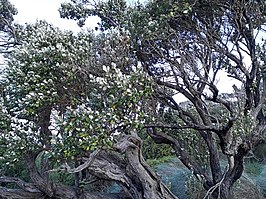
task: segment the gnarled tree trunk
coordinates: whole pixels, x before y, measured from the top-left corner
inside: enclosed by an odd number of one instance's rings
[[[93,163],[89,168],[90,172],[91,172],[96,176],[103,179],[110,179],[116,182],[122,186],[124,190],[131,198],[136,199],[177,199],[161,181],[158,177],[145,162],[142,156],[141,149],[141,139],[136,135],[124,135],[121,139],[115,146],[116,152],[112,151],[102,151],[97,159]],[[125,154],[124,158],[121,157],[121,154]]]
[[[90,164],[86,164],[86,167],[81,167],[72,169],[67,165],[62,169],[69,173],[81,172],[80,168],[87,169],[89,173],[101,179],[115,182],[120,185],[123,189],[122,193],[112,194],[106,194],[82,192],[80,193],[77,189],[49,181],[46,175],[42,175],[36,167],[35,162],[38,152],[28,152],[25,159],[29,172],[32,183],[26,183],[18,179],[8,178],[0,178],[0,182],[15,183],[20,186],[21,189],[7,189],[3,187],[0,187],[0,196],[8,198],[40,198],[63,199],[110,199],[114,198],[127,199],[177,199],[161,181],[160,179],[145,162],[142,156],[141,149],[141,140],[137,135],[134,134],[130,135],[123,135],[114,147],[114,150],[99,150],[99,152],[94,154],[93,158],[89,159]]]

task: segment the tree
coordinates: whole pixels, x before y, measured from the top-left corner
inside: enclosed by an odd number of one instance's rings
[[[8,52],[8,49],[18,43],[16,36],[16,28],[17,28],[13,21],[14,21],[14,15],[18,14],[17,13],[17,11],[15,7],[7,0],[1,0],[0,3],[0,28],[0,45],[1,53]]]
[[[176,198],[159,179],[144,161],[141,151],[141,141],[135,132],[142,128],[146,117],[141,107],[142,103],[151,91],[147,78],[130,55],[131,49],[128,38],[127,33],[111,31],[96,36],[92,33],[81,33],[63,32],[44,21],[39,21],[35,24],[27,25],[19,32],[21,45],[15,46],[13,51],[7,55],[8,63],[4,77],[4,106],[9,120],[4,121],[5,126],[9,122],[10,129],[6,128],[1,133],[1,139],[4,147],[1,152],[2,164],[8,167],[11,163],[15,167],[24,160],[31,183],[16,177],[1,176],[0,181],[2,185],[0,189],[0,196],[7,198],[116,198]],[[123,189],[122,193],[106,195],[84,190],[84,184],[89,183],[91,174],[97,179],[117,182]],[[69,186],[49,180],[54,172],[67,172],[74,175],[74,186]],[[15,184],[15,189],[9,188],[10,184]],[[126,70],[125,66],[130,67],[130,73]]]
[[[176,154],[184,164],[202,182],[208,196],[212,195],[217,198],[232,198],[231,187],[241,176],[244,168],[243,157],[263,138],[265,130],[264,102],[265,98],[264,72],[265,46],[258,43],[257,36],[264,29],[264,1],[151,1],[144,5],[128,6],[125,1],[117,0],[104,1],[92,4],[88,1],[74,1],[62,5],[61,16],[79,20],[81,26],[89,15],[98,15],[102,20],[99,26],[101,34],[64,32],[43,21],[23,27],[18,33],[21,45],[15,47],[7,56],[8,62],[4,77],[1,119],[1,161],[3,174],[9,174],[4,169],[23,161],[28,171],[30,183],[17,177],[1,176],[0,196],[7,198],[130,198],[138,199],[147,198],[176,198],[161,182],[159,178],[146,163],[142,155],[141,140],[137,134],[141,129],[146,128],[149,135],[154,141],[172,146]],[[118,183],[124,191],[113,195],[107,195],[84,189],[84,184],[88,183],[92,176],[96,179],[106,180]],[[230,99],[220,93],[216,85],[217,76],[222,71],[243,84],[241,88],[235,87],[234,99]],[[51,181],[52,172],[66,172],[73,175],[74,185],[70,186],[63,183]],[[179,95],[186,96],[189,107],[175,101]],[[221,167],[221,152],[227,158],[227,168]],[[205,144],[206,153],[198,152],[200,148],[199,144]],[[220,110],[219,115],[213,108],[214,104]],[[196,147],[189,147],[191,143]],[[195,153],[203,157],[198,158]],[[249,60],[250,64],[244,61]]]
[[[107,31],[112,29],[125,30],[129,32],[136,59],[153,81],[153,97],[149,114],[157,115],[157,104],[163,104],[179,116],[179,120],[170,124],[158,120],[145,125],[149,134],[155,141],[172,145],[177,155],[187,168],[191,170],[198,179],[202,181],[207,193],[219,198],[231,198],[231,187],[241,177],[244,167],[243,159],[250,150],[255,147],[265,135],[265,115],[264,111],[265,99],[265,77],[264,73],[265,55],[264,44],[258,41],[264,31],[265,23],[265,1],[226,1],[222,0],[208,1],[150,1],[144,5],[138,4],[134,7],[129,7],[123,0],[111,0],[96,3],[92,6],[88,1],[72,1],[72,3],[62,5],[61,16],[84,21],[88,16],[96,15],[101,18],[100,30]],[[177,137],[186,129],[193,129],[200,136],[207,148],[208,166],[206,169],[185,150],[183,140]],[[222,70],[230,77],[241,83],[242,87],[234,87],[236,99],[228,99],[223,97],[216,85],[218,75]],[[187,109],[179,105],[175,99],[182,94],[190,103],[193,109]],[[209,101],[227,110],[219,115],[212,113]],[[219,151],[227,158],[227,167],[222,169]],[[238,125],[246,121],[253,121],[243,128]],[[165,129],[174,129],[175,133],[169,134]]]

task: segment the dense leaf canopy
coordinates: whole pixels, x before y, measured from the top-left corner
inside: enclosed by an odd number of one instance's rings
[[[81,27],[90,16],[98,16],[101,20],[95,30],[77,32],[63,31],[44,21],[40,21],[22,26],[13,24],[13,16],[17,10],[7,1],[0,2],[1,19],[0,32],[11,37],[12,45],[10,47],[6,36],[2,47],[9,47],[9,53],[5,53],[7,63],[1,83],[0,140],[3,172],[10,173],[10,164],[18,168],[22,160],[27,160],[26,164],[32,183],[27,184],[17,179],[2,177],[0,182],[15,183],[22,189],[18,198],[31,198],[43,196],[58,198],[97,198],[106,197],[84,191],[84,184],[101,180],[117,183],[123,190],[118,197],[139,199],[146,198],[159,199],[163,198],[172,199],[176,198],[146,163],[142,155],[142,141],[138,134],[144,139],[144,147],[148,143],[153,145],[144,148],[145,157],[159,157],[158,151],[165,155],[165,151],[155,148],[154,144],[165,144],[167,153],[176,155],[202,184],[206,191],[206,197],[212,195],[216,198],[230,198],[232,185],[242,176],[244,168],[244,157],[264,139],[266,126],[265,105],[266,94],[265,69],[265,44],[260,39],[264,37],[265,19],[265,1],[231,1],[223,0],[207,1],[181,0],[151,1],[129,5],[125,0],[110,0],[93,2],[85,0],[73,0],[68,3],[64,3],[59,10],[61,17],[76,20]],[[63,171],[73,174],[75,183],[75,190],[49,180],[53,171]],[[221,73],[238,83],[232,87],[233,93],[221,93],[217,82]],[[0,186],[0,196],[6,197],[13,196],[14,192]],[[187,101],[180,102],[180,96]]]

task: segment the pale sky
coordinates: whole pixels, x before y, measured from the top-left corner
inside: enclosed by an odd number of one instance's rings
[[[18,15],[15,16],[15,21],[21,24],[28,23],[33,23],[37,20],[45,20],[50,23],[62,29],[70,30],[75,31],[79,31],[80,29],[77,24],[77,22],[73,20],[61,19],[58,10],[61,3],[65,2],[69,2],[69,0],[9,0],[18,10]],[[233,91],[232,86],[233,84],[237,84],[240,82],[237,82],[231,78],[228,78],[224,72],[220,72],[219,77],[220,81],[217,84],[218,90],[219,88],[221,92],[225,92],[229,93]],[[96,27],[99,20],[97,17],[92,17],[86,21],[86,27],[90,27],[92,28]]]
[[[16,22],[20,24],[31,23],[35,23],[37,19],[38,20],[45,20],[48,22],[61,29],[70,30],[77,32],[80,30],[80,27],[78,26],[76,21],[72,20],[64,19],[60,18],[60,15],[58,11],[62,2],[69,2],[69,0],[9,0],[16,8],[18,10],[18,14],[14,16],[15,22]],[[99,22],[99,18],[95,17],[90,17],[90,19],[86,21],[86,23],[85,27],[88,27],[93,28],[97,26],[97,22]],[[2,55],[0,55],[0,73],[5,64]],[[0,77],[1,79],[1,74]]]
[[[62,29],[77,31],[79,30],[79,28],[76,21],[72,20],[64,19],[60,18],[60,15],[58,11],[59,8],[61,3],[65,2],[69,2],[69,0],[10,0],[11,3],[17,8],[18,12],[18,13],[15,17],[15,21],[21,24],[28,23],[32,23],[36,22],[37,18],[39,20],[45,20],[50,23]],[[99,20],[97,17],[91,17],[88,21],[87,19],[86,26],[89,27],[94,28]]]

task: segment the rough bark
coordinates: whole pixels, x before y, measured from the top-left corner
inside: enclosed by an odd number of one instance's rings
[[[127,163],[127,176],[131,178],[133,183],[139,184],[139,189],[140,197],[133,197],[136,198],[143,198],[147,199],[151,198],[158,199],[168,198],[166,199],[174,198],[178,198],[172,194],[166,186],[162,184],[158,177],[145,162],[142,155],[141,146],[141,139],[136,135],[131,135],[129,136],[125,136],[120,143],[116,146],[121,152],[125,152],[126,156]]]
[[[42,192],[31,183],[27,183],[22,180],[18,178],[12,177],[11,177],[4,176],[0,177],[0,182],[3,184],[11,183],[16,185],[20,188],[12,189],[0,186],[0,196],[4,197],[5,198],[28,198],[30,199],[41,198],[44,196]]]
[[[129,199],[128,195],[123,192],[115,194],[108,194],[92,193],[84,192],[80,194],[77,194],[77,191],[72,187],[62,185],[57,183],[53,183],[47,180],[46,176],[42,176],[40,172],[37,169],[35,165],[35,159],[38,153],[33,153],[29,152],[26,157],[26,161],[31,179],[33,183],[28,183],[18,178],[4,176],[0,177],[0,182],[6,184],[10,183],[15,184],[18,188],[13,189],[0,186],[0,197],[11,199],[11,198],[22,199],[42,199],[46,198],[55,199]]]
[[[151,199],[149,198],[158,199],[176,199],[177,197],[172,194],[167,187],[163,184],[159,178],[151,169],[145,162],[142,156],[141,149],[141,142],[140,138],[136,135],[124,135],[121,139],[115,146],[116,152],[112,151],[102,151],[99,156],[88,169],[94,175],[100,178],[105,179],[110,179],[116,182],[122,186],[124,190],[131,198],[138,199]],[[125,156],[123,159],[120,154],[124,154]]]
[[[114,147],[114,150],[100,150],[93,154],[93,157],[87,162],[85,158],[85,166],[80,166],[75,169],[70,169],[69,166],[62,167],[66,172],[71,170],[71,173],[80,172],[81,169],[85,169],[93,175],[101,179],[116,182],[123,188],[123,192],[115,194],[104,194],[83,192],[79,192],[74,188],[49,181],[46,175],[42,175],[43,172],[38,171],[35,164],[35,160],[39,152],[28,152],[25,158],[32,183],[27,183],[19,179],[4,177],[0,178],[0,182],[7,183],[16,183],[21,189],[7,189],[3,187],[0,187],[0,196],[7,198],[36,198],[71,199],[108,199],[116,198],[127,199],[177,199],[161,181],[160,179],[145,162],[142,156],[141,149],[141,139],[135,134],[133,135],[127,135],[121,136],[121,138]]]
[[[172,135],[154,133],[150,136],[156,141],[172,145],[182,162],[196,175],[204,176],[206,191],[219,190],[223,198],[230,198],[230,189],[234,182],[239,179],[243,171],[243,158],[250,148],[255,147],[265,132],[266,117],[262,108],[265,104],[265,83],[262,84],[264,66],[260,62],[260,53],[256,41],[261,29],[261,25],[265,24],[264,14],[266,5],[261,1],[218,1],[186,1],[191,10],[187,12],[173,12],[172,7],[168,11],[167,1],[151,1],[146,13],[158,24],[158,31],[152,29],[150,37],[138,37],[136,44],[136,55],[145,70],[154,80],[154,98],[151,103],[153,108],[151,115],[156,114],[156,110],[161,103],[165,105],[178,115],[180,120],[173,122],[175,126],[167,124],[154,124],[152,127],[162,129],[166,128],[179,129],[195,129],[204,140],[209,152],[209,166],[211,170],[210,174],[205,172],[189,153],[181,150],[181,142]],[[228,76],[243,83],[243,89],[239,95],[240,90],[234,87],[235,92],[238,103],[232,102],[232,100],[222,96],[217,87],[217,74],[221,71],[226,71]],[[241,117],[242,113],[246,116],[251,112],[254,122],[254,128],[248,132],[244,131],[236,136],[231,134],[237,124],[237,119]],[[181,94],[189,100],[193,108],[191,112],[179,106],[172,96],[176,94]],[[220,142],[222,152],[228,159],[228,168],[224,170],[220,165],[218,142]],[[156,19],[161,19],[157,12],[160,8],[165,8],[164,12],[170,14],[167,22],[169,26]],[[225,110],[226,114],[212,113],[211,107],[206,102],[211,101]],[[178,11],[184,5],[181,0],[176,7]],[[103,18],[109,16],[99,16]],[[250,65],[247,60],[251,61]]]

